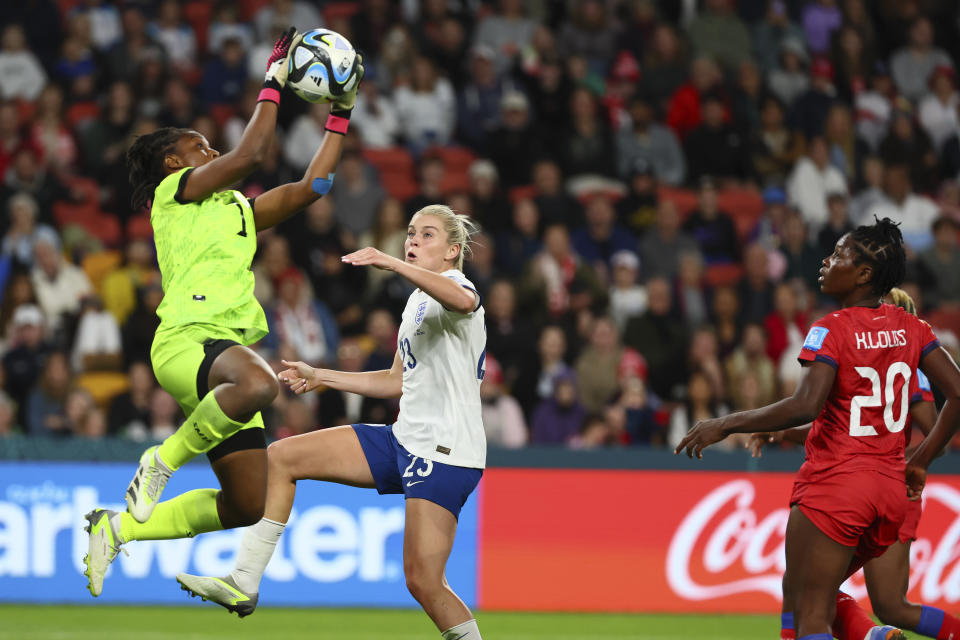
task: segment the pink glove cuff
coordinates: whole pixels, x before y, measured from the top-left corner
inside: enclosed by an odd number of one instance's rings
[[[344,135],[347,133],[349,123],[349,119],[333,115],[329,115],[326,122],[325,128],[326,130]]]

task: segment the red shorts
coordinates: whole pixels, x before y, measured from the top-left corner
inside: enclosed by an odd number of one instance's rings
[[[880,555],[898,539],[898,533],[905,518],[908,503],[904,481],[870,471],[860,471],[834,473],[825,478],[813,482],[797,480],[794,485],[790,505],[797,505],[819,530],[838,543],[850,547],[854,547],[857,558],[864,562]]]
[[[917,530],[922,513],[922,501],[919,500],[915,501],[908,501],[906,516],[898,534],[898,538],[900,542],[906,544],[916,539],[917,535]]]

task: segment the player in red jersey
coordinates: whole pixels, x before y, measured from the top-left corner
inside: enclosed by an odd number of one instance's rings
[[[871,560],[864,565],[865,582],[874,612],[884,624],[915,631],[926,636],[943,640],[960,638],[960,620],[938,608],[912,603],[905,597],[909,586],[910,546],[916,535],[922,509],[921,501],[909,501],[906,517],[898,532],[898,541],[892,545],[880,556]],[[863,640],[874,628],[874,623],[852,597],[840,591],[837,597],[837,615],[833,624],[833,634],[841,640]],[[905,428],[906,440],[912,426],[917,426],[925,436],[930,432],[937,417],[933,394],[928,380],[918,368],[910,382],[910,419]],[[754,434],[747,446],[755,457],[759,457],[765,444],[782,441],[804,444],[811,427],[809,425],[770,434]],[[886,301],[916,315],[916,307],[911,297],[901,289],[893,288]],[[792,611],[784,610],[782,617],[781,640],[793,638]]]
[[[794,485],[786,534],[786,572],[784,578],[784,600],[792,605],[799,640],[830,640],[839,586],[851,573],[895,542],[907,510],[907,499],[919,499],[928,466],[960,425],[960,370],[937,341],[929,325],[899,308],[882,303],[882,297],[903,280],[906,262],[902,236],[896,224],[886,218],[873,225],[861,226],[841,238],[821,269],[821,291],[835,298],[842,308],[814,323],[798,357],[806,370],[794,395],[771,405],[697,423],[675,450],[700,457],[704,448],[734,433],[771,432],[814,422],[806,444],[806,459]],[[904,432],[909,408],[909,382],[918,365],[947,398],[932,431],[905,465],[904,459]],[[904,636],[895,629],[885,640]]]

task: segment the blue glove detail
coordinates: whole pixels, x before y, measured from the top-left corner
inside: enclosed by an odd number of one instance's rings
[[[330,190],[334,181],[335,173],[329,173],[327,178],[316,177],[313,181],[312,186],[313,191],[321,196],[326,195]]]

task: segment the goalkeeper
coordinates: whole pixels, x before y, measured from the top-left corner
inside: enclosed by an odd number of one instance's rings
[[[267,466],[264,426],[260,411],[271,404],[279,389],[276,374],[249,346],[267,334],[265,315],[254,295],[254,277],[250,267],[257,245],[256,233],[280,223],[330,190],[363,68],[358,62],[358,80],[353,89],[333,103],[322,142],[301,180],[274,188],[251,200],[229,187],[257,169],[274,137],[280,94],[286,82],[289,54],[301,37],[292,27],[274,44],[256,109],[236,148],[222,156],[195,130],[166,127],[135,139],[127,154],[134,208],[149,206],[165,296],[157,312],[161,320],[152,345],[151,359],[158,382],[178,400],[187,418],[184,424],[161,444],[146,450],[125,495],[128,513],[97,509],[88,514],[89,550],[85,559],[88,588],[95,597],[102,592],[104,574],[123,544],[130,541],[183,538],[210,531],[250,525],[260,521],[265,507]],[[206,453],[222,488],[196,489],[160,503],[160,496],[171,474],[199,453]]]

